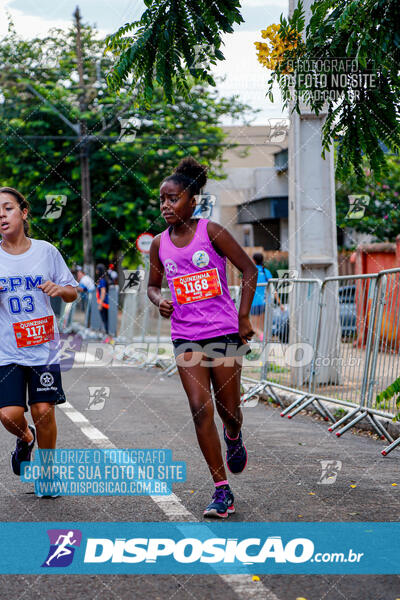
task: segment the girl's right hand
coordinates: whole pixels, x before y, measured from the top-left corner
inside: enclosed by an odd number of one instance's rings
[[[165,318],[170,318],[173,311],[174,310],[173,303],[171,300],[163,299],[161,299],[159,305],[159,311],[161,315]]]
[[[250,339],[254,336],[254,331],[250,320],[249,317],[245,316],[240,317],[239,315],[239,334],[242,339],[244,343],[248,343]]]

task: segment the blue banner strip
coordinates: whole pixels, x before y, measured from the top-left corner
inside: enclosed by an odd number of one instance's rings
[[[0,526],[0,574],[205,574],[225,573],[272,574],[400,574],[400,524],[384,522],[337,523],[221,522],[188,523],[78,522],[2,522]]]

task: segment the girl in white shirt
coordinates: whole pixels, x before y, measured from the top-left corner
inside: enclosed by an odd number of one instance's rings
[[[3,187],[0,191],[0,231],[1,235],[0,252],[0,421],[9,432],[17,437],[16,448],[12,454],[11,465],[15,474],[20,475],[22,462],[30,460],[36,437],[40,449],[53,449],[56,445],[57,430],[55,416],[55,405],[66,402],[62,386],[58,354],[60,349],[58,328],[49,297],[61,297],[66,303],[76,300],[78,282],[74,279],[58,250],[50,243],[28,237],[29,231],[28,221],[29,205],[23,195],[13,188]],[[24,414],[27,410],[26,393],[28,389],[28,402],[35,427],[29,426]]]

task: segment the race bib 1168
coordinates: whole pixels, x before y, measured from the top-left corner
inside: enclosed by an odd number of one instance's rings
[[[188,274],[184,276],[175,277],[173,280],[174,289],[178,303],[180,305],[212,298],[223,294],[217,267],[199,272]]]

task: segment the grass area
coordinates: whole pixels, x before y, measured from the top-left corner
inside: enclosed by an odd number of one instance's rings
[[[345,416],[348,412],[347,410],[341,408],[337,408],[333,413],[334,417],[339,420],[340,419]]]
[[[267,366],[267,370],[268,372],[281,373],[290,373],[290,369],[274,364],[268,364]]]

